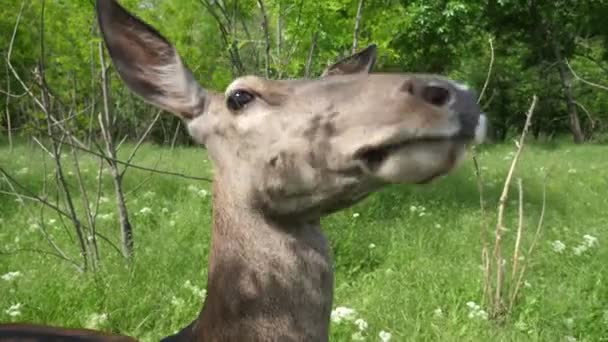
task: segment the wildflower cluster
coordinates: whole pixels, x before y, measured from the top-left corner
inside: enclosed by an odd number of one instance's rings
[[[14,272],[9,272],[1,276],[0,278],[5,281],[10,282],[22,276],[22,273],[18,271]]]
[[[208,196],[208,191],[204,189],[201,189],[193,185],[189,185],[188,187],[188,191],[196,195],[201,198],[204,198]]]
[[[106,324],[108,319],[108,315],[104,313],[102,314],[92,313],[88,318],[86,324],[85,322],[85,327],[89,329],[98,329],[102,327]]]
[[[427,212],[425,207],[423,206],[417,206],[414,205],[410,206],[410,212],[414,214],[418,214],[419,217],[423,217],[429,215]]]
[[[574,254],[578,256],[583,254],[588,251],[588,250],[598,246],[599,245],[598,240],[596,237],[589,235],[584,235],[583,237],[583,241],[578,246],[573,248],[573,250]]]
[[[331,322],[336,324],[351,323],[357,328],[357,331],[351,335],[351,341],[364,341],[366,338],[366,332],[369,327],[368,322],[362,318],[358,317],[357,313],[354,309],[345,307],[336,307],[331,313]],[[382,342],[389,342],[392,337],[391,333],[383,330],[379,334],[378,336]]]
[[[11,306],[7,309],[6,308],[5,313],[11,317],[15,318],[21,315],[21,310],[23,306],[21,303],[18,303]]]
[[[484,310],[477,304],[474,302],[472,302],[471,301],[466,303],[466,306],[469,308],[469,312],[468,317],[472,319],[478,319],[487,320],[488,318],[488,313]]]

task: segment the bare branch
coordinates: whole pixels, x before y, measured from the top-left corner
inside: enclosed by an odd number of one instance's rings
[[[305,68],[305,77],[309,79],[312,70],[312,66],[314,54],[316,48],[318,36],[318,31],[315,30],[312,37],[310,49],[309,51]]]
[[[357,50],[358,46],[359,39],[360,25],[362,17],[362,12],[364,5],[364,0],[359,0],[354,30],[353,37],[353,41],[352,54],[355,54]]]
[[[129,157],[127,158],[126,163],[131,163],[137,152],[151,131],[152,129],[159,119],[162,113],[162,110],[159,110],[147,129],[141,137],[132,151]],[[124,175],[128,169],[128,167],[125,167],[121,174],[121,177],[124,177]]]
[[[603,90],[608,91],[608,87],[603,85],[598,84],[587,80],[579,76],[573,69],[567,59],[565,59],[565,63],[568,67],[573,76],[578,80],[590,86]]]
[[[268,80],[270,77],[270,51],[271,47],[270,42],[270,35],[268,25],[268,19],[264,4],[262,0],[257,0],[257,2],[261,12],[263,20],[262,25],[264,31],[265,39],[265,76]]]
[[[490,64],[489,64],[487,76],[484,85],[480,94],[477,102],[480,103],[483,98],[484,97],[490,82],[491,76],[492,75],[495,58],[495,54],[492,37],[488,41],[489,43],[491,54]]]
[[[508,197],[510,185],[518,162],[524,147],[526,138],[531,124],[531,121],[538,99],[535,94],[531,106],[526,115],[526,122],[523,130],[517,145],[517,150],[506,178],[503,190],[499,200],[498,213],[498,218],[496,226],[494,252],[494,256],[496,268],[496,285],[493,302],[493,316],[497,316],[502,309],[502,289],[504,281],[504,259],[502,255],[502,239],[503,233],[506,229],[504,225],[504,213],[506,204]]]

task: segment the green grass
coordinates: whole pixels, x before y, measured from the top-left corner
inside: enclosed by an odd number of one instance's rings
[[[467,160],[458,172],[427,187],[394,186],[372,196],[355,207],[324,219],[324,226],[333,246],[336,266],[336,285],[334,305],[353,308],[369,325],[364,334],[369,341],[377,341],[380,330],[391,332],[394,341],[567,341],[570,336],[580,341],[608,341],[608,157],[606,145],[575,146],[560,142],[549,145],[531,145],[525,150],[517,176],[523,178],[525,193],[525,247],[529,244],[539,215],[542,201],[542,168],[551,170],[547,188],[547,208],[544,232],[535,254],[529,257],[528,284],[509,321],[499,324],[469,317],[468,301],[481,304],[480,220],[479,199],[471,161]],[[156,340],[188,324],[200,310],[200,297],[184,285],[187,281],[204,289],[210,228],[210,196],[202,197],[187,188],[191,185],[209,190],[209,184],[131,170],[125,179],[128,201],[135,232],[136,258],[132,268],[125,267],[119,255],[107,244],[101,241],[102,269],[97,275],[77,273],[72,266],[52,256],[14,250],[31,248],[48,249],[39,232],[32,230],[29,214],[11,197],[0,194],[0,275],[14,271],[22,272],[22,276],[12,281],[0,280],[0,322],[23,321],[75,327],[85,326],[92,314],[107,314],[109,319],[99,328],[131,335],[146,341]],[[201,149],[181,148],[170,152],[168,148],[146,145],[134,163],[197,176],[212,176],[210,166]],[[11,154],[6,147],[0,149],[0,165],[15,174],[17,179],[38,192],[43,188],[42,174],[52,175],[51,164],[45,170],[40,152],[20,144]],[[491,216],[495,218],[495,209],[510,160],[511,145],[484,147],[480,155]],[[512,249],[517,207],[515,186],[508,208],[505,249]],[[357,329],[353,323],[332,324],[331,341],[349,341]],[[50,230],[60,245],[73,257],[78,252],[65,230],[56,222]],[[576,256],[572,249],[581,243],[585,234],[596,236],[600,245]],[[117,243],[118,236],[116,216],[100,223],[100,230]],[[94,188],[96,160],[84,156],[88,187]],[[104,197],[113,198],[110,178],[103,176]],[[21,302],[21,315],[13,318],[5,311],[11,306]],[[561,240],[568,248],[557,254],[550,243]],[[101,213],[116,212],[111,201],[102,205]],[[51,212],[43,211],[45,222],[57,218]],[[149,216],[139,213],[144,206],[154,209]],[[47,177],[48,187],[53,187],[53,177]],[[35,216],[42,212],[32,206]]]

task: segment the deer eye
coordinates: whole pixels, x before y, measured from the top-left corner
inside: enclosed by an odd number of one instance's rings
[[[230,110],[234,111],[238,111],[245,107],[249,103],[254,100],[255,96],[249,92],[242,90],[235,90],[228,96],[227,101],[227,105]]]

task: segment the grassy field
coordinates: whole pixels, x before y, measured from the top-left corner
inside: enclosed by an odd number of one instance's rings
[[[543,234],[534,255],[525,256],[530,263],[522,295],[509,321],[500,324],[471,313],[471,302],[481,305],[480,219],[479,198],[472,163],[469,159],[458,172],[428,187],[394,186],[374,195],[355,207],[324,219],[324,226],[333,246],[336,266],[336,285],[334,306],[356,310],[355,318],[365,320],[367,326],[360,335],[368,341],[378,341],[381,330],[390,333],[393,341],[608,341],[608,147],[599,145],[579,146],[560,142],[527,146],[516,177],[522,177],[525,190],[525,247],[529,245],[541,209],[543,173],[550,170],[547,187],[547,210]],[[200,310],[201,289],[205,284],[210,221],[210,184],[130,170],[125,179],[129,206],[135,231],[136,258],[132,268],[126,267],[118,254],[108,244],[101,242],[102,270],[96,274],[80,274],[71,266],[55,257],[23,250],[48,248],[30,215],[12,196],[0,195],[0,276],[5,275],[0,281],[0,322],[24,321],[74,327],[91,326],[135,336],[145,341],[154,341],[189,323]],[[203,150],[192,148],[170,150],[164,147],[146,145],[134,162],[141,165],[199,176],[213,176]],[[44,165],[40,151],[21,145],[10,154],[7,147],[0,147],[0,166],[11,171],[19,181],[38,192],[42,187],[45,173],[50,187],[54,182],[51,164]],[[480,156],[490,214],[494,217],[503,181],[512,156],[513,146],[500,145],[482,148]],[[115,241],[119,238],[110,177],[103,176],[103,194],[110,202],[101,204],[100,231]],[[56,241],[73,257],[77,252],[76,246],[52,213],[30,206],[34,215],[42,215]],[[359,330],[353,319],[332,324],[331,341],[349,341]],[[516,226],[516,190],[514,186],[508,209],[505,248],[511,250]],[[94,187],[98,160],[82,157],[88,186]],[[579,248],[586,240],[590,248]],[[0,189],[9,190],[1,180]],[[13,278],[9,272],[19,272]]]

